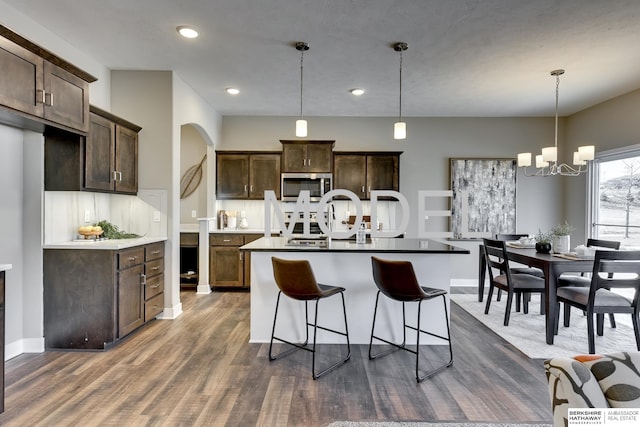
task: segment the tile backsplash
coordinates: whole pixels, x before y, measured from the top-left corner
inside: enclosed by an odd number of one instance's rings
[[[77,237],[78,226],[94,224],[102,220],[106,220],[118,226],[121,230],[150,237],[167,237],[167,190],[138,190],[138,196],[85,192],[46,191],[44,201],[44,244],[72,241]],[[86,213],[89,221],[84,221]]]

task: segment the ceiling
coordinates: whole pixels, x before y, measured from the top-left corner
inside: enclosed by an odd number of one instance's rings
[[[304,116],[396,116],[399,104],[399,55],[391,46],[396,42],[408,42],[409,49],[403,54],[403,116],[549,116],[555,112],[555,79],[549,71],[559,68],[567,69],[560,82],[560,115],[568,115],[640,87],[640,0],[177,0],[0,0],[31,18],[111,69],[142,70],[173,70],[222,115],[298,115],[300,106],[300,54],[293,46],[298,40],[310,43],[310,50],[304,54]],[[176,26],[187,24],[197,28],[201,36],[191,41],[177,36]],[[363,87],[367,93],[357,98],[349,93],[350,88]],[[233,97],[224,92],[227,87],[238,87],[242,93]]]

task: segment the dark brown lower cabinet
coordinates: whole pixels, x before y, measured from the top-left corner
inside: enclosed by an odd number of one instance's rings
[[[248,289],[250,286],[250,253],[240,251],[240,247],[263,236],[259,234],[221,233],[210,234],[209,269],[211,287],[220,287],[241,288]]]
[[[100,350],[108,348],[153,318],[163,310],[164,273],[164,241],[121,250],[75,249],[44,249],[44,336],[46,349],[73,349]]]

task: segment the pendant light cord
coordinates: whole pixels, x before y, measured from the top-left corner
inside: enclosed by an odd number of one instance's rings
[[[301,49],[300,72],[300,119],[304,118],[303,117],[303,61],[304,51],[305,50]]]
[[[400,49],[400,58],[399,79],[399,120],[397,121],[401,122],[402,120],[402,70],[403,54],[402,56],[403,51],[404,50]]]
[[[555,112],[555,145],[557,151],[558,130],[558,109],[559,101],[558,103],[559,95],[559,91],[560,73],[556,74],[556,91]]]

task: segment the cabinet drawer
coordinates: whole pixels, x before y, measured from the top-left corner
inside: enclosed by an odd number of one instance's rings
[[[163,311],[164,294],[160,293],[151,299],[145,302],[145,322],[146,322],[152,319],[156,316]]]
[[[197,233],[180,233],[180,245],[183,246],[198,246],[199,240],[199,234]]]
[[[210,246],[241,246],[245,243],[242,235],[226,234],[210,234]]]
[[[164,242],[155,243],[145,246],[145,261],[153,260],[155,259],[164,258]]]
[[[151,277],[156,276],[164,272],[164,259],[157,259],[155,260],[149,261],[145,263],[145,273],[147,277]]]
[[[164,288],[164,275],[159,275],[147,279],[145,286],[145,301],[147,301],[159,294],[163,292]]]
[[[144,263],[144,247],[137,247],[135,248],[129,249],[118,252],[118,269],[125,269],[137,265]]]

